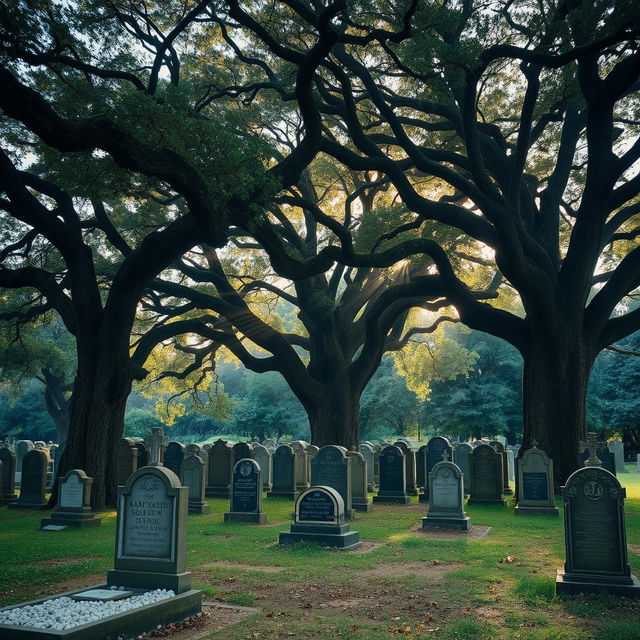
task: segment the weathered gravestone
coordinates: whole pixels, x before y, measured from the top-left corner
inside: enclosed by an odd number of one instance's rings
[[[196,444],[190,444],[186,446],[186,456],[194,455],[200,458],[204,464],[205,487],[208,476],[207,469],[208,471],[208,455],[207,451],[203,448]]]
[[[543,514],[559,515],[559,511],[554,502],[553,462],[543,450],[534,447],[526,451],[519,460],[518,467],[518,503],[514,510],[516,515],[530,514],[535,515]]]
[[[624,443],[620,440],[615,439],[608,442],[608,447],[614,457],[614,461],[616,473],[627,473],[624,463]]]
[[[473,447],[468,443],[459,443],[454,450],[454,461],[461,470],[463,477],[464,494],[469,495],[470,491],[471,478],[470,467],[470,456],[473,451]]]
[[[276,441],[272,439],[265,439],[262,443],[270,452],[273,455],[278,447],[279,446],[277,442],[278,441]]]
[[[9,508],[43,509],[47,508],[47,503],[45,499],[46,481],[46,477],[49,460],[46,451],[42,449],[32,449],[25,454],[22,464],[22,470],[20,494],[16,502],[9,504]]]
[[[95,517],[90,505],[93,478],[88,477],[82,470],[75,469],[69,471],[64,477],[59,479],[59,486],[58,503],[48,518],[41,519],[41,528],[52,526],[56,527],[65,526],[63,527],[85,528],[98,526],[102,523],[100,518]]]
[[[427,452],[427,445],[422,445],[416,453],[416,484],[419,489],[423,489],[425,486],[426,458]]]
[[[374,447],[369,442],[360,443],[359,451],[363,456],[367,464],[367,492],[374,492],[376,484],[375,479],[375,461],[376,453]]]
[[[281,532],[279,536],[279,543],[284,546],[301,542],[317,542],[322,546],[343,549],[353,549],[360,545],[359,535],[358,531],[350,531],[349,525],[345,523],[344,503],[340,494],[331,487],[314,486],[302,492],[296,500],[294,522],[289,532]]]
[[[512,495],[513,491],[510,487],[509,483],[508,462],[504,445],[501,440],[494,440],[489,443],[500,456],[502,467],[502,476],[503,484],[502,493],[506,495]]]
[[[388,502],[406,504],[410,502],[406,489],[405,475],[406,471],[403,451],[394,445],[385,446],[379,456],[380,473],[378,494],[373,497],[373,502]]]
[[[168,444],[164,453],[163,466],[164,466],[174,472],[178,478],[182,478],[182,466],[186,453],[186,447],[180,442],[171,441]]]
[[[424,482],[424,488],[422,493],[420,494],[419,501],[424,503],[428,501],[429,491],[428,485],[430,474],[434,466],[443,460],[443,454],[447,451],[448,459],[452,459],[453,451],[451,444],[447,438],[440,436],[435,436],[428,441],[425,459]]]
[[[315,457],[312,464],[312,486],[329,486],[339,492],[343,500],[345,511],[345,517],[349,520],[352,516],[352,488],[351,467],[346,448],[338,446],[328,445],[321,448]]]
[[[34,441],[34,447],[35,449],[44,450],[48,450],[47,444],[43,441],[38,440],[40,441]]]
[[[310,461],[308,453],[308,446],[306,442],[302,441],[294,441],[288,444],[294,453],[295,457],[296,483],[296,490],[301,491],[309,487],[311,483],[311,474]]]
[[[268,497],[283,497],[295,500],[298,496],[296,489],[296,469],[295,467],[296,457],[293,451],[289,445],[281,445],[277,448],[273,458],[273,483],[272,490],[267,493]]]
[[[616,475],[616,467],[614,455],[609,449],[605,443],[597,441],[593,438],[591,446],[584,447],[582,455],[583,460],[585,463],[589,458],[591,453],[591,449],[595,449],[597,458],[601,461],[601,467],[615,475]]]
[[[429,477],[429,509],[426,517],[422,519],[422,529],[437,528],[445,528],[466,531],[471,529],[471,521],[464,511],[463,473],[457,465],[445,459],[433,467]],[[446,449],[443,455],[447,457]]]
[[[258,443],[253,445],[254,458],[260,467],[261,471],[263,485],[262,490],[268,493],[272,488],[272,475],[273,471],[272,458],[272,453],[263,445]]]
[[[506,501],[500,496],[504,485],[502,476],[503,472],[502,456],[491,446],[487,444],[479,444],[473,451],[470,457],[471,489],[468,504],[498,504],[505,505]]]
[[[27,452],[34,448],[33,442],[29,440],[18,440],[15,445],[16,461],[16,483],[21,481],[20,475],[22,471],[22,461]]]
[[[244,522],[262,524],[266,522],[266,515],[262,510],[262,485],[261,470],[259,465],[254,459],[242,459],[235,464],[232,474],[230,511],[224,514],[224,522]]]
[[[10,504],[15,502],[17,498],[15,494],[16,454],[11,451],[7,446],[0,448],[0,461],[2,464],[2,472],[0,475],[0,493],[4,504]]]
[[[205,502],[206,482],[206,467],[204,462],[200,456],[194,455],[187,455],[182,464],[182,475],[181,477],[182,485],[188,487],[188,512],[195,514],[206,514],[210,512],[210,506]]]
[[[137,468],[148,466],[149,462],[149,455],[150,453],[148,448],[141,439],[134,440],[135,446],[138,450],[137,463]]]
[[[416,458],[415,453],[405,439],[399,439],[393,444],[401,449],[404,455],[405,467],[406,492],[410,495],[418,496],[418,493],[416,483]]]
[[[124,485],[129,477],[138,468],[138,457],[139,453],[134,441],[129,438],[121,438],[118,444],[116,455],[116,474],[118,486]]]
[[[508,472],[508,482],[515,482],[515,459],[514,452],[510,449],[506,449],[505,452],[507,458]]]
[[[369,499],[367,487],[368,465],[366,460],[360,452],[348,451],[347,456],[350,463],[351,485],[351,499],[352,509],[357,511],[368,512],[371,510],[371,503]]]
[[[228,499],[233,461],[233,449],[225,440],[218,439],[208,451],[208,480],[206,488],[206,497],[223,498]]]
[[[233,465],[237,464],[240,460],[247,459],[254,459],[254,454],[253,447],[250,443],[244,442],[240,442],[233,445]]]
[[[556,594],[573,594],[603,591],[630,597],[640,597],[640,582],[631,574],[627,554],[624,508],[625,491],[613,474],[597,466],[597,459],[592,455],[587,462],[587,466],[576,471],[570,476],[562,490],[564,513],[566,559],[563,570],[558,570],[556,581]]]

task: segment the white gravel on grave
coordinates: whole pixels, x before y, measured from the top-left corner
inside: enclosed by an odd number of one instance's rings
[[[134,609],[176,596],[173,590],[158,589],[119,600],[111,601],[76,601],[69,597],[62,597],[46,601],[40,604],[14,608],[0,613],[0,624],[41,629],[66,630],[118,614],[122,614]]]

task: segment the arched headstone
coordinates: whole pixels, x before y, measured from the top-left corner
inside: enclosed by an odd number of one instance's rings
[[[455,463],[444,460],[434,466],[429,476],[429,510],[426,517],[422,519],[423,529],[436,528],[446,528],[467,531],[471,528],[471,521],[464,511],[464,495],[462,471]]]
[[[385,446],[379,456],[380,472],[379,487],[378,494],[373,498],[373,502],[390,502],[404,504],[409,504],[409,497],[406,491],[406,483],[405,479],[406,469],[403,451],[394,445]]]

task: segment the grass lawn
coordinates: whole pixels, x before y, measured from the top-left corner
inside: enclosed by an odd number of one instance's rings
[[[287,529],[292,503],[282,499],[264,499],[265,506],[270,527],[221,522],[229,502],[209,499],[213,514],[189,517],[188,568],[192,571],[194,586],[205,591],[205,599],[258,607],[261,612],[208,637],[228,640],[349,638],[355,640],[388,639],[396,635],[445,640],[640,640],[640,603],[607,596],[557,600],[554,594],[555,573],[564,560],[563,519],[549,516],[514,516],[512,509],[493,506],[470,506],[467,511],[474,525],[492,527],[483,539],[458,534],[443,540],[416,531],[424,510],[423,505],[375,505],[371,514],[358,514],[352,525],[367,544],[362,552],[328,552],[310,544],[283,550],[276,544],[279,531]],[[97,529],[44,532],[37,530],[43,513],[0,509],[0,606],[6,605],[86,584],[100,582],[113,565],[115,513],[102,514],[103,526]],[[635,473],[635,465],[628,465],[629,473],[618,476],[627,490],[626,514],[630,564],[633,572],[640,576],[640,474]]]

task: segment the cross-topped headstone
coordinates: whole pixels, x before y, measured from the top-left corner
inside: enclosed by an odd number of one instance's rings
[[[154,427],[152,430],[152,435],[145,437],[144,442],[150,449],[150,457],[148,466],[163,466],[163,453],[164,447],[166,447],[169,441],[168,436],[165,436],[162,427]]]
[[[599,442],[598,439],[597,434],[593,432],[587,433],[586,446],[589,452],[589,458],[585,462],[585,466],[600,466],[602,462],[597,455],[597,450]]]
[[[538,448],[538,444],[537,440],[533,439],[531,442],[531,448]]]
[[[450,456],[449,451],[446,447],[443,451],[442,456],[442,460],[444,461],[448,461],[450,460]]]

